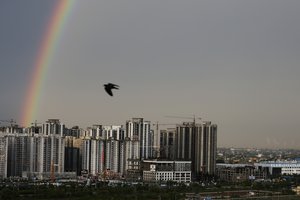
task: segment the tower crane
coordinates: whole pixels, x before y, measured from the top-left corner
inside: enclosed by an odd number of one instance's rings
[[[154,124],[152,125],[155,126],[156,126],[156,132],[158,136],[159,125],[160,126],[164,126],[173,125],[177,125],[174,123],[165,123],[167,124],[163,123],[159,123],[158,121]]]
[[[170,118],[175,118],[188,119],[192,119],[193,121],[193,122],[194,127],[196,123],[196,119],[200,119],[198,120],[202,121],[202,118],[200,117],[196,117],[194,114],[193,117],[189,117],[179,116],[164,116]]]

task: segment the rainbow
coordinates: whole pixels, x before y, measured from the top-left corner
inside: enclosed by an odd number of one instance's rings
[[[51,61],[54,57],[55,51],[58,47],[60,38],[63,34],[63,30],[69,14],[73,5],[75,0],[56,0],[53,11],[48,23],[46,27],[45,33],[43,36],[42,41],[40,46],[35,60],[33,69],[30,81],[30,83],[26,92],[26,95],[22,111],[21,122],[21,126],[29,126],[35,119],[37,112],[40,99],[43,82],[44,80]]]

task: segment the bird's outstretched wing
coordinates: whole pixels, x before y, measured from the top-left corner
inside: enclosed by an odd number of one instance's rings
[[[109,83],[108,84],[104,84],[105,91],[111,96],[113,96],[112,89],[119,89],[119,86],[115,84]]]
[[[111,89],[119,89],[119,86],[115,84],[111,83],[108,83],[109,87],[111,87]]]
[[[105,91],[111,96],[113,96],[113,94],[111,90],[111,88],[105,87]]]

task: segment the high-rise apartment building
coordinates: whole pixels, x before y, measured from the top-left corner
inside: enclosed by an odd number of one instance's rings
[[[65,172],[76,172],[77,175],[80,175],[81,169],[80,151],[80,145],[77,145],[75,144],[81,142],[81,139],[71,136],[66,136],[65,139]]]
[[[50,119],[47,121],[42,126],[42,134],[45,135],[54,135],[58,136],[63,137],[65,126],[64,124],[60,123],[59,119]]]
[[[38,127],[36,123],[35,126],[24,128],[20,128],[17,126],[1,127],[0,135],[0,155],[4,155],[0,159],[4,161],[0,165],[0,173],[3,177],[16,176],[20,177],[24,175],[35,174],[42,178],[45,174],[49,177],[51,171],[54,173],[60,173],[64,172],[65,139],[63,134],[65,129],[64,125],[59,122],[59,120],[52,119]]]
[[[21,133],[17,134],[10,134],[6,136],[8,138],[7,161],[7,176],[17,176],[21,177],[23,171],[29,171],[30,167],[30,160],[29,137],[24,134]]]
[[[7,156],[8,148],[8,139],[4,134],[0,132],[0,179],[3,179],[7,177],[7,162],[8,156],[7,158],[8,154]]]
[[[168,129],[160,131],[160,158],[172,160],[176,159],[175,158],[175,143],[176,129],[174,128],[168,128]]]
[[[87,170],[90,174],[95,175],[100,174],[105,172],[103,171],[109,171],[116,174],[123,173],[126,164],[124,160],[126,146],[125,148],[123,140],[124,142],[125,131],[122,126],[110,126],[94,125],[93,127],[88,129],[85,134],[81,147],[82,167],[83,170]]]
[[[154,138],[153,137],[153,133],[151,133],[150,124],[151,126],[150,121],[146,121],[145,122],[143,118],[132,118],[132,120],[128,120],[126,123],[126,136],[129,138],[134,141],[139,141],[139,151],[140,159],[147,159],[151,157],[152,157],[153,149],[153,142]]]
[[[203,174],[215,174],[216,161],[217,139],[217,125],[213,124],[210,122],[205,122],[200,124],[190,123],[184,123],[180,125],[177,125],[176,130],[176,138],[175,142],[176,148],[175,155],[176,159],[188,160],[192,160],[192,170],[194,178],[199,178]]]
[[[22,172],[30,169],[30,151],[29,138],[27,134],[23,133],[23,129],[16,126],[12,126],[8,127],[1,127],[0,134],[0,158],[1,162],[0,167],[0,177],[5,178],[11,176],[22,176]]]
[[[64,132],[64,136],[71,136],[75,138],[78,138],[82,136],[84,131],[84,130],[80,128],[77,126],[73,126],[73,127],[69,129],[65,129]]]
[[[109,170],[115,173],[120,173],[119,169],[120,163],[119,164],[120,159],[119,144],[119,140],[111,139],[109,139],[105,141],[105,169],[108,170]]]
[[[88,173],[92,175],[97,175],[105,170],[105,141],[101,139],[83,139],[82,142],[81,150],[82,162],[82,170],[87,170]]]
[[[39,155],[41,154],[40,143],[40,136],[37,134],[33,134],[35,135],[29,136],[29,142],[30,154],[30,158],[29,163],[30,161],[30,167],[28,171],[29,172],[37,172],[39,171],[40,161]]]
[[[64,172],[64,168],[65,148],[65,139],[63,133],[64,133],[65,125],[61,123],[58,119],[49,119],[46,123],[42,125],[42,134],[40,134],[39,139],[39,149],[40,147],[39,156],[39,162],[38,171],[41,172],[51,172],[52,169],[54,169],[54,172],[58,172],[60,173]]]
[[[140,154],[139,147],[139,141],[137,140],[132,140],[129,138],[125,138],[125,140],[120,141],[120,172],[124,175],[126,175],[128,171],[128,170],[132,164],[133,161],[136,161],[140,159],[140,157],[139,152]]]
[[[112,139],[120,141],[120,140],[124,140],[125,138],[125,131],[123,127],[124,126],[119,126],[114,125],[110,126],[103,126],[102,129],[102,137],[105,139]]]
[[[215,170],[217,135],[217,126],[208,122],[199,124],[191,123],[184,123],[172,129],[161,130],[160,134],[156,136],[157,142],[154,141],[154,133],[151,129],[150,121],[146,121],[142,118],[133,118],[130,120],[126,121],[126,129],[121,126],[112,126],[94,125],[86,130],[75,127],[68,129],[57,119],[50,119],[38,127],[36,122],[34,126],[23,129],[16,126],[12,126],[5,128],[0,128],[0,177],[5,178],[9,176],[21,176],[26,172],[32,176],[48,177],[61,174],[65,172],[77,172],[78,176],[82,170],[86,170],[92,175],[97,175],[102,174],[108,171],[117,175],[121,174],[130,176],[136,179],[140,176],[140,165],[142,161],[151,158],[156,155],[169,160],[191,161],[191,167],[194,177],[198,177],[203,173],[213,174]],[[156,145],[160,144],[159,149]]]

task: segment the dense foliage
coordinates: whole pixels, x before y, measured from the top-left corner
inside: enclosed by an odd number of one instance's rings
[[[203,182],[193,183],[188,186],[184,184],[176,184],[170,181],[162,185],[156,184],[117,184],[108,186],[108,183],[95,183],[89,186],[73,183],[65,183],[59,186],[55,186],[50,184],[32,184],[24,182],[9,182],[3,183],[0,187],[0,199],[20,199],[24,200],[35,199],[53,200],[54,199],[79,199],[88,200],[92,199],[97,200],[108,199],[112,200],[117,199],[137,199],[135,200],[142,199],[168,199],[173,200],[184,199],[189,195],[202,195],[203,198],[206,194],[216,194],[220,197],[231,196],[231,198],[236,197],[243,197],[239,191],[263,191],[267,191],[257,195],[265,195],[269,196],[276,195],[293,195],[295,194],[291,189],[293,185],[297,185],[299,183],[300,177],[298,176],[291,179],[278,179],[271,181],[257,182],[251,181],[247,181],[240,183],[212,182]],[[237,191],[235,193],[231,191]]]

